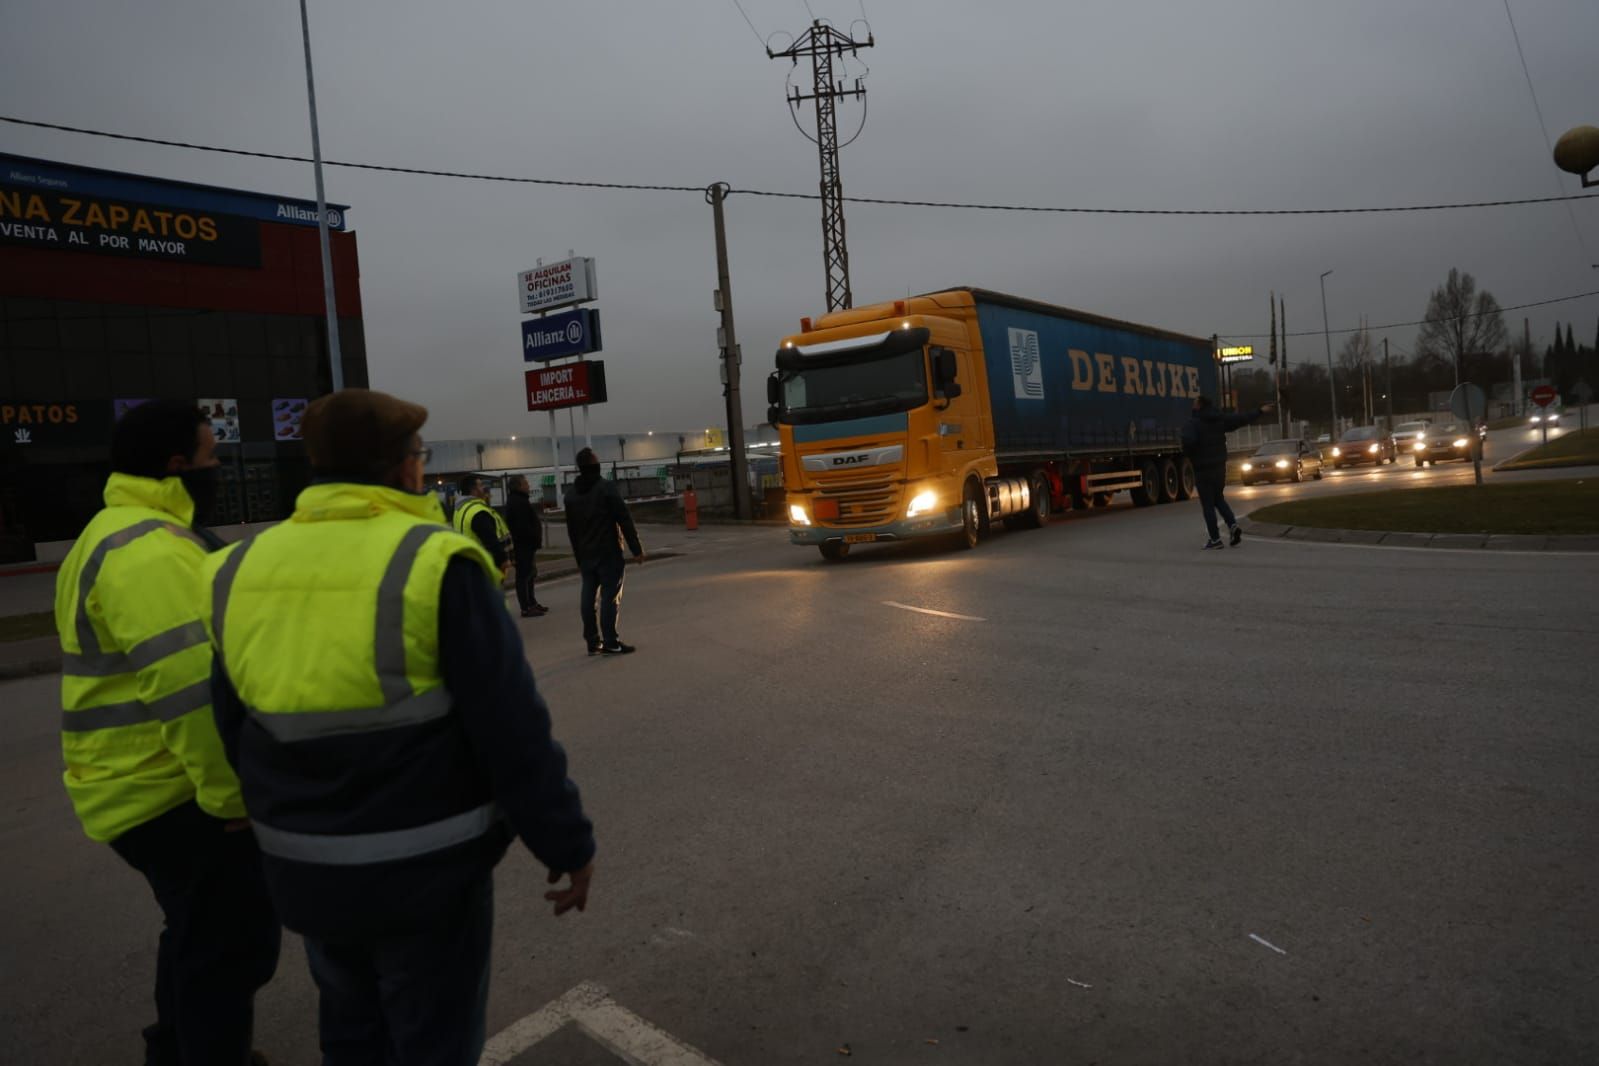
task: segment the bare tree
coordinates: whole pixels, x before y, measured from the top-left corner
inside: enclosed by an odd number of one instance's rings
[[[1362,367],[1373,361],[1373,348],[1369,333],[1363,328],[1347,336],[1337,355],[1337,365],[1342,371],[1350,373],[1359,373]]]
[[[1506,345],[1507,335],[1497,300],[1485,290],[1479,292],[1473,275],[1451,268],[1446,283],[1431,294],[1415,347],[1417,362],[1452,365],[1457,385],[1461,379],[1467,357],[1474,355],[1499,353]]]

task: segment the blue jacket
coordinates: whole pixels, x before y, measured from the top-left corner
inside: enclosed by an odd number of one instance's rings
[[[435,817],[441,795],[462,808],[493,801],[505,816],[498,830],[459,845],[412,859],[367,865],[330,866],[266,859],[262,865],[281,920],[290,929],[318,939],[359,939],[428,927],[498,863],[515,834],[548,869],[564,873],[583,868],[596,852],[590,822],[584,813],[576,785],[568,779],[565,751],[552,737],[550,715],[534,683],[519,634],[496,590],[476,564],[462,557],[449,563],[440,590],[440,659],[445,687],[453,698],[453,713],[424,723],[267,747],[261,730],[246,728],[246,710],[219,661],[213,673],[213,709],[228,758],[237,770],[241,744],[252,745],[245,805],[266,824],[305,799],[295,785],[309,773],[339,781],[339,792],[354,813],[366,805],[380,805],[392,815],[414,808],[416,825]]]
[[[1264,412],[1258,408],[1252,412],[1226,413],[1213,408],[1192,412],[1190,420],[1182,432],[1183,451],[1197,470],[1212,470],[1225,468],[1228,457],[1226,434],[1258,420]]]

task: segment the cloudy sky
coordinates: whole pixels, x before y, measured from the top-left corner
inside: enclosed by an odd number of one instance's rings
[[[1393,205],[1550,196],[1582,189],[1550,164],[1501,0],[989,0],[867,0],[870,117],[842,158],[846,195],[1091,207],[1246,209]],[[786,62],[768,60],[732,0],[452,0],[311,0],[323,144],[327,158],[511,175],[814,192],[817,157],[785,113]],[[710,210],[699,193],[617,192],[502,185],[329,169],[329,199],[348,203],[361,246],[368,352],[373,384],[429,403],[435,438],[512,434],[533,426],[522,401],[514,272],[574,250],[597,258],[611,404],[595,410],[595,431],[689,428],[721,422],[711,295],[716,280]],[[1197,334],[1264,333],[1269,289],[1286,293],[1290,330],[1320,328],[1319,273],[1325,270],[1332,328],[1420,319],[1428,293],[1454,265],[1471,272],[1507,306],[1599,289],[1599,201],[1474,211],[1308,218],[1202,218],[1036,215],[865,205],[846,209],[857,303],[961,284],[979,285]],[[0,48],[0,99],[19,116],[187,141],[292,153],[309,152],[297,4],[200,0],[11,0]],[[778,338],[825,305],[817,203],[738,196],[728,203],[734,297],[747,374],[746,423],[762,417],[764,376]],[[1591,0],[1510,0],[1550,134],[1599,119],[1599,4]],[[0,151],[288,195],[313,196],[310,168],[0,126]],[[1558,318],[1592,340],[1599,296],[1527,311],[1541,346]],[[742,0],[760,37],[805,28],[805,0]],[[844,28],[863,14],[858,0],[808,0],[816,14]],[[1320,355],[1320,336],[1292,340],[1295,359]],[[1389,332],[1395,351],[1410,349],[1414,328]],[[852,132],[860,112],[847,104],[840,125]]]

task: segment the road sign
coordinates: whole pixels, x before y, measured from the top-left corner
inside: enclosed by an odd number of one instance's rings
[[[1578,403],[1586,405],[1592,401],[1594,393],[1592,387],[1584,380],[1579,380],[1574,387],[1574,393]]]
[[[575,257],[556,263],[539,265],[533,269],[517,273],[520,308],[523,313],[532,313],[592,301],[598,297],[594,260],[588,257]]]
[[[1485,392],[1481,387],[1471,383],[1463,383],[1456,386],[1450,396],[1450,409],[1456,417],[1474,424],[1485,415],[1487,408]]]
[[[584,361],[561,366],[526,371],[525,376],[528,411],[547,411],[603,403],[608,400],[603,361]]]
[[[523,357],[525,362],[546,362],[554,359],[600,351],[602,347],[600,332],[599,311],[595,309],[580,308],[525,321],[521,324]]]
[[[1530,394],[1532,401],[1540,407],[1547,407],[1557,399],[1558,391],[1553,385],[1545,384],[1534,388]]]

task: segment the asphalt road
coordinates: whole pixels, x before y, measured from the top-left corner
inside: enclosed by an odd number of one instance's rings
[[[606,988],[618,1006],[722,1064],[834,1063],[925,1063],[1571,1063],[1599,1061],[1598,799],[1593,654],[1599,635],[1599,556],[1406,550],[1247,540],[1241,549],[1204,553],[1197,505],[1117,506],[1027,533],[1000,533],[969,554],[913,545],[860,552],[833,566],[774,531],[710,531],[698,553],[631,572],[622,633],[642,650],[628,659],[590,660],[582,653],[570,580],[543,590],[555,613],[522,626],[601,839],[589,913],[553,920],[541,900],[542,872],[519,850],[499,870],[490,1033],[502,1031],[586,981]],[[147,1008],[157,914],[138,878],[78,833],[58,781],[54,677],[0,685],[0,885],[0,1061],[55,1064],[130,1061]],[[278,1064],[315,1062],[315,999],[297,946],[260,1000],[260,1044]],[[570,1024],[509,1062],[621,1062]],[[704,1062],[638,1029],[656,1063]],[[1410,476],[1404,466],[1261,495]]]

